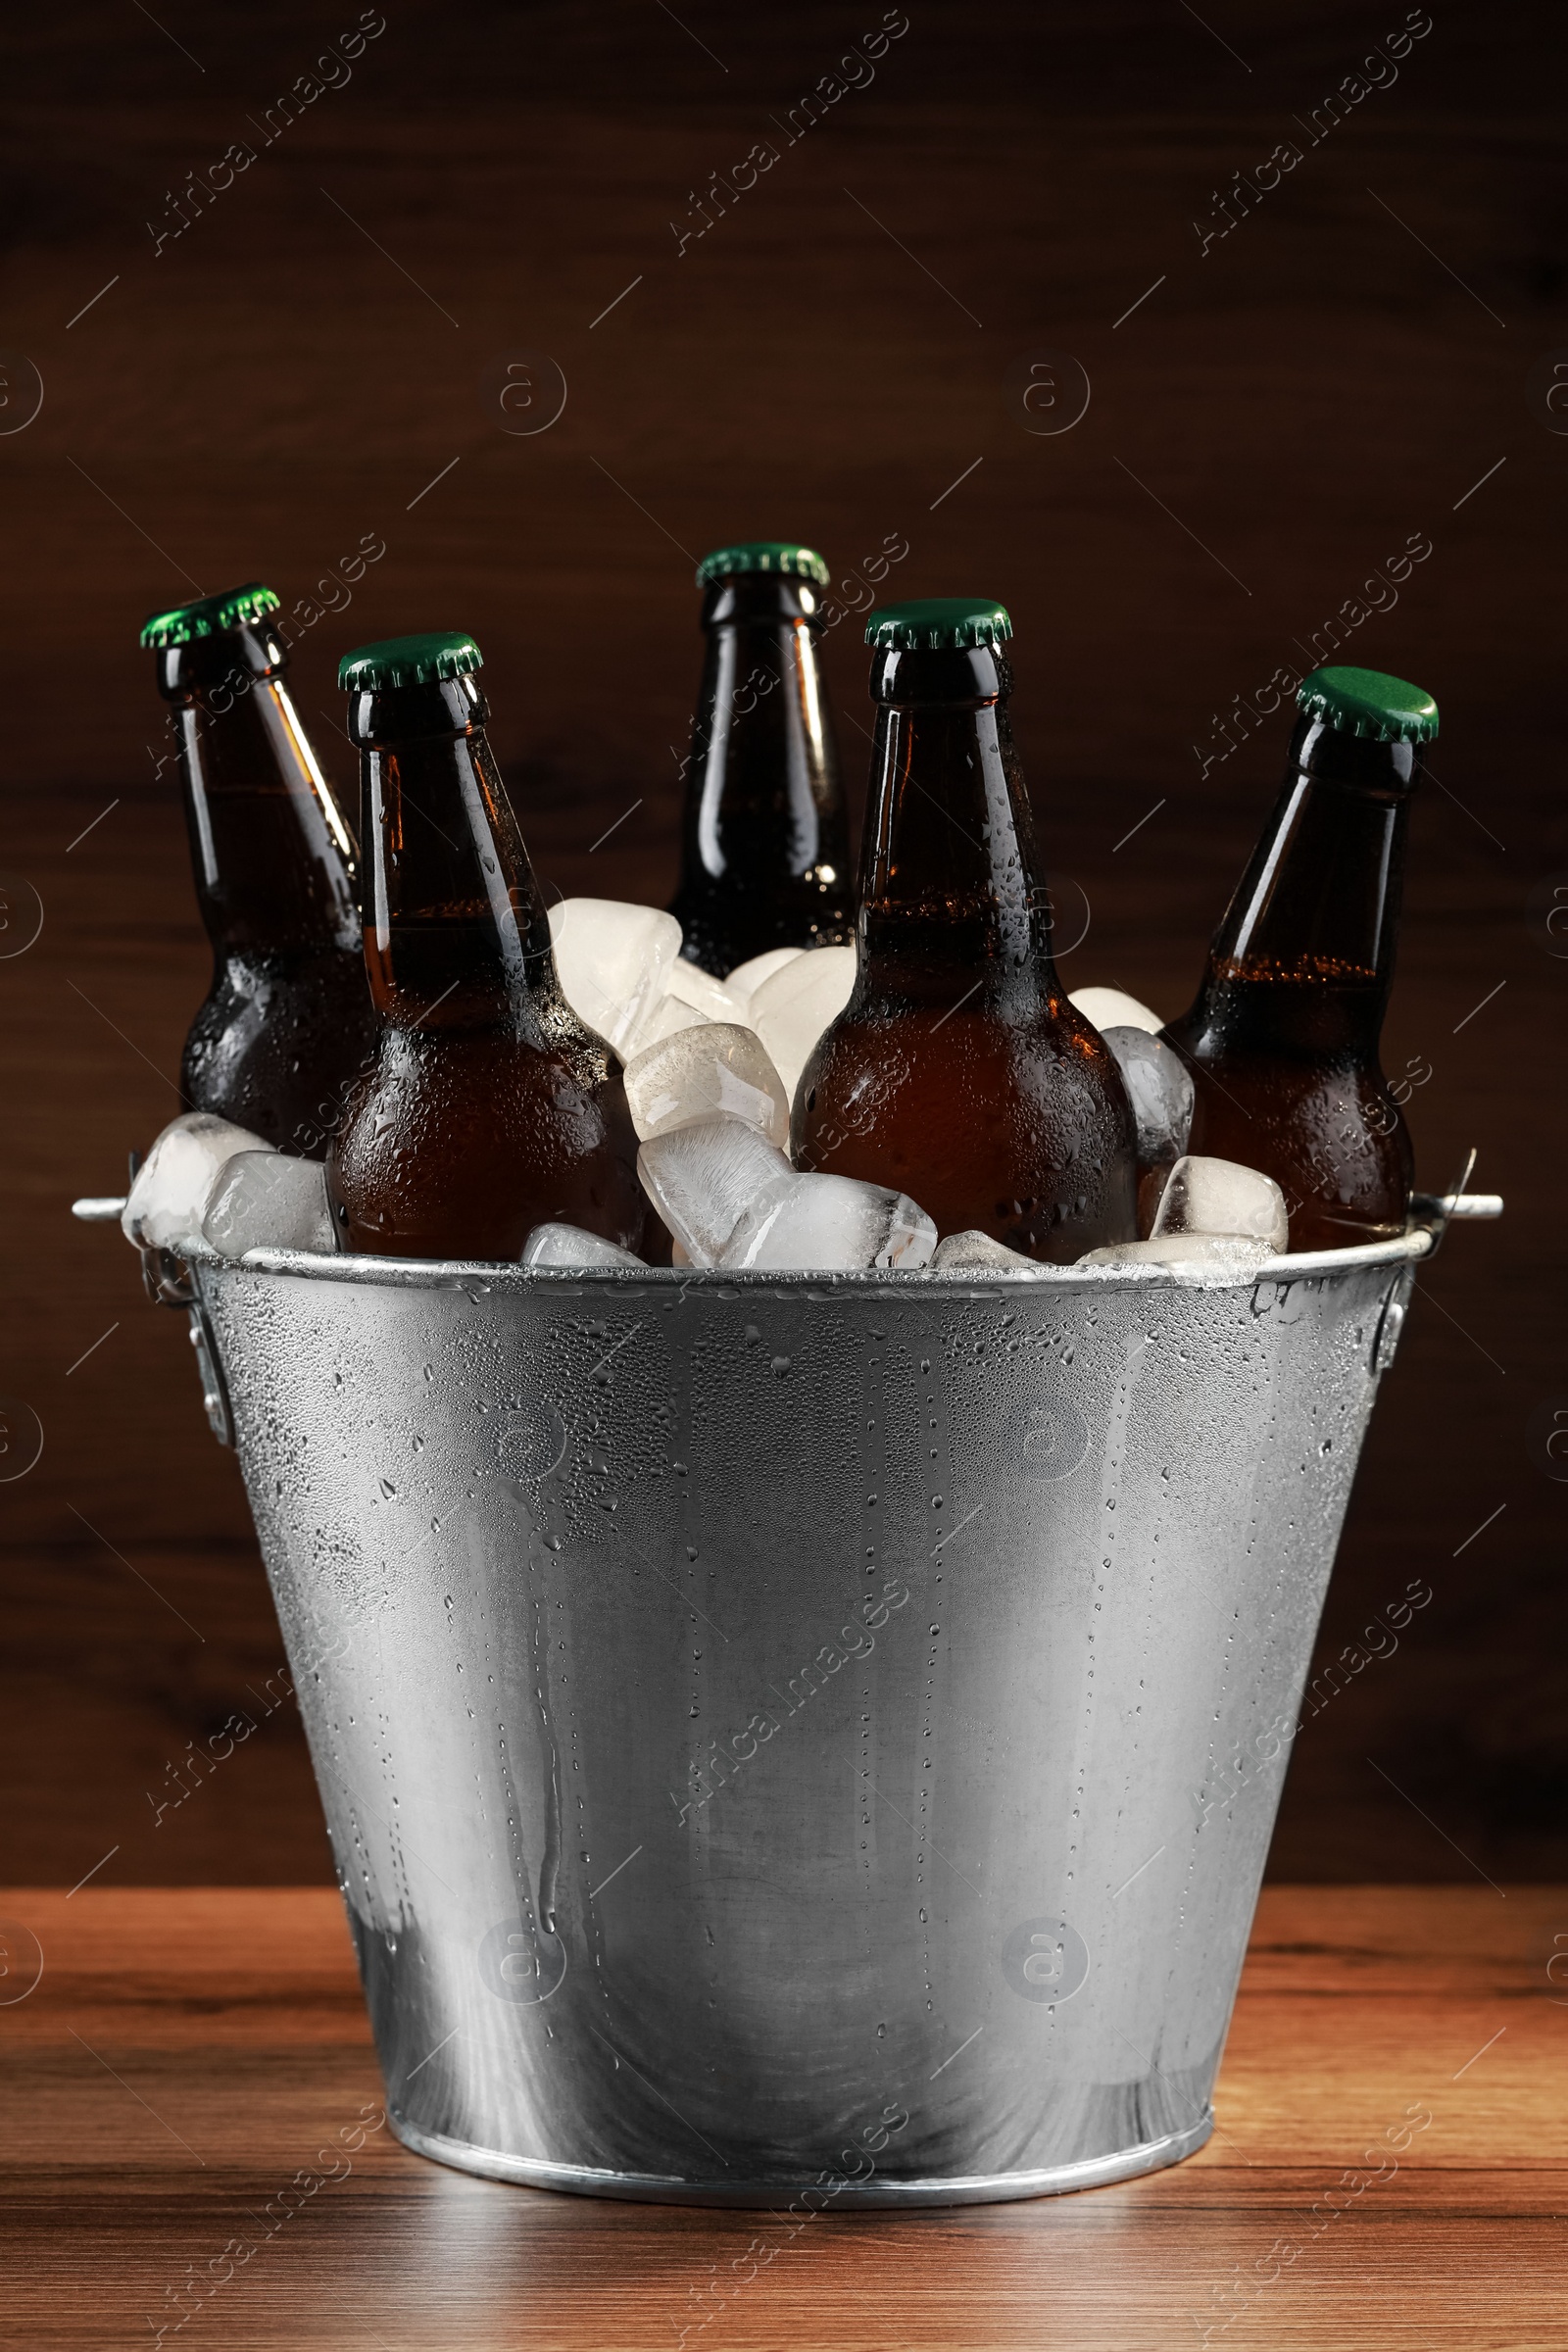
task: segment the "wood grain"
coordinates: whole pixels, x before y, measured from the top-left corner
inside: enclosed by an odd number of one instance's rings
[[[1189,2163],[1147,2179],[1055,2200],[912,2215],[821,2216],[794,2242],[767,2217],[606,2203],[484,2182],[413,2157],[377,2123],[380,2088],[336,1893],[315,1888],[17,1892],[6,1907],[44,1954],[37,1988],[0,2008],[0,2222],[16,2271],[0,2313],[0,2341],[55,2352],[163,2340],[296,2352],[662,2352],[675,2343],[791,2352],[1068,2346],[1075,2352],[1160,2352],[1203,2342],[1283,2352],[1558,2352],[1568,2340],[1568,2268],[1560,2218],[1568,2188],[1568,1987],[1546,1974],[1553,1953],[1568,1949],[1568,1889],[1278,1888],[1264,1891],[1219,2087],[1215,2137]],[[269,2237],[261,2208],[299,2169],[335,2175]],[[32,1947],[11,1927],[6,1948],[14,1985]],[[369,2124],[345,2172],[334,2153]],[[717,2305],[691,2296],[725,2280]]]

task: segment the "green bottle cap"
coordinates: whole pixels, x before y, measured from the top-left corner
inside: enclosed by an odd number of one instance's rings
[[[909,601],[874,612],[866,622],[865,643],[886,651],[962,650],[999,647],[1012,635],[1010,616],[1003,605],[989,600],[966,598],[934,598]]]
[[[145,623],[139,636],[142,649],[163,651],[254,622],[280,609],[281,600],[273,590],[257,581],[234,589],[155,613]]]
[[[444,631],[413,635],[364,646],[343,657],[337,683],[343,692],[368,692],[433,684],[450,680],[482,667],[482,657],[474,639],[465,632]]]
[[[1392,675],[1358,667],[1326,665],[1310,673],[1298,689],[1298,709],[1310,717],[1322,719],[1340,731],[1379,741],[1423,744],[1435,739],[1439,730],[1439,710],[1432,698],[1417,687]]]
[[[829,566],[814,549],[792,542],[755,542],[725,546],[707,555],[697,566],[697,584],[703,588],[725,576],[748,573],[767,573],[805,577],[823,589],[830,583]]]

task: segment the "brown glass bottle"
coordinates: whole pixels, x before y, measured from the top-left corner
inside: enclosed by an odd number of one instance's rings
[[[1030,808],[1005,713],[1011,674],[1000,649],[1011,626],[1001,606],[943,598],[885,610],[868,626],[877,719],[858,923],[858,973],[853,995],[805,1068],[795,1102],[792,1139],[799,1165],[892,1186],[915,1199],[945,1235],[973,1228],[1038,1259],[1068,1263],[1093,1248],[1135,1238],[1135,1126],[1117,1067],[1104,1044],[1068,1003],[1053,961],[1050,905],[1036,859]]]
[[[641,1253],[652,1212],[636,1176],[637,1144],[615,1056],[571,1011],[557,979],[545,907],[485,733],[489,710],[470,673],[481,665],[477,648],[463,634],[442,633],[368,647],[345,659],[339,677],[350,693],[350,733],[362,750],[362,831],[366,851],[365,956],[380,1024],[378,1056],[327,1159],[327,1184],[344,1248],[375,1254],[514,1260],[536,1224],[565,1221]]]
[[[1243,1162],[1274,1178],[1286,1195],[1292,1250],[1343,1248],[1393,1237],[1405,1228],[1412,1179],[1411,1139],[1379,1064],[1379,1037],[1392,984],[1409,800],[1420,773],[1420,745],[1437,734],[1437,707],[1419,690],[1381,673],[1330,666],[1304,680],[1281,795],[1215,937],[1195,1004],[1162,1033],[1192,1071],[1197,1095],[1189,1151]]]
[[[187,1107],[224,1116],[294,1155],[320,1157],[354,1081],[372,1054],[376,1027],[361,953],[354,844],[283,681],[288,656],[271,619],[279,599],[255,584],[152,617],[141,640],[158,653],[158,688],[172,709],[197,898],[215,956],[212,985],[186,1038],[179,1081]]]
[[[716,551],[699,567],[707,649],[687,776],[680,883],[670,908],[682,925],[684,956],[718,977],[770,949],[845,943],[852,932],[848,832],[833,733],[816,643],[827,566],[813,551],[786,543],[755,543]]]

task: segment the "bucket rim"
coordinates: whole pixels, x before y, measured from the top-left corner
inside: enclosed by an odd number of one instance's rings
[[[1427,1257],[1435,1246],[1435,1226],[1418,1223],[1396,1238],[1352,1249],[1284,1254],[1264,1261],[1251,1276],[1216,1283],[1211,1269],[1196,1272],[1160,1264],[1038,1266],[1027,1269],[969,1267],[910,1269],[710,1269],[647,1266],[535,1267],[509,1261],[414,1259],[347,1252],[330,1254],[276,1248],[256,1248],[237,1259],[226,1258],[204,1243],[191,1246],[190,1262],[215,1270],[228,1268],[284,1278],[405,1289],[461,1289],[523,1293],[591,1287],[609,1292],[653,1289],[718,1296],[748,1291],[831,1291],[837,1295],[871,1294],[885,1299],[981,1291],[1005,1293],[1124,1291],[1132,1289],[1250,1290],[1257,1283],[1334,1277],[1367,1268],[1396,1267]]]
[[[882,1300],[973,1293],[1011,1295],[1032,1292],[1118,1292],[1136,1289],[1250,1290],[1259,1283],[1337,1278],[1364,1270],[1411,1265],[1434,1254],[1450,1220],[1496,1218],[1503,1207],[1497,1195],[1414,1195],[1406,1231],[1386,1241],[1338,1250],[1282,1253],[1238,1281],[1216,1280],[1214,1271],[1146,1263],[1095,1266],[1043,1264],[1026,1268],[707,1269],[643,1265],[561,1267],[524,1266],[514,1261],[405,1258],[358,1253],[326,1253],[261,1246],[231,1259],[197,1239],[177,1252],[192,1267],[367,1287],[527,1293],[589,1288],[609,1293],[652,1288],[720,1297],[740,1292],[788,1290],[874,1296]],[[74,1214],[89,1222],[118,1221],[123,1199],[94,1196],[74,1202]]]

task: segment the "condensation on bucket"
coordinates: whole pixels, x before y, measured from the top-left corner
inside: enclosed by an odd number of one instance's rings
[[[1200,2145],[1306,1668],[1362,1434],[1414,1251],[1383,1249],[1225,1291],[1142,1279],[756,1278],[312,1270],[310,1259],[199,1270],[353,1924],[394,2121],[410,2144],[483,2173],[604,2193],[767,2203],[805,2185],[837,2204],[1004,2197],[1125,2176]]]

